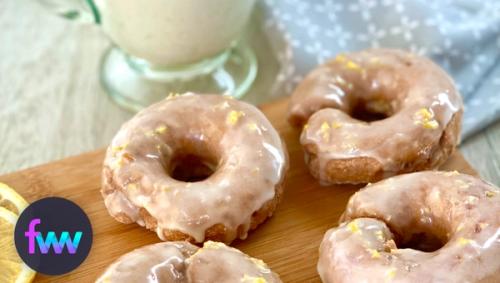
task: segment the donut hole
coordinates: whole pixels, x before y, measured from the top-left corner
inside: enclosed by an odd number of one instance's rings
[[[405,241],[397,244],[398,248],[406,249],[407,248],[421,251],[426,252],[433,252],[438,250],[446,244],[446,240],[443,239],[437,235],[429,232],[421,232],[417,233],[414,233]]]
[[[215,156],[207,155],[202,155],[190,153],[175,154],[170,163],[170,170],[169,175],[174,179],[185,182],[197,182],[202,181],[208,178],[216,171],[218,160]]]
[[[362,121],[368,122],[372,122],[382,120],[387,118],[394,114],[394,110],[390,102],[383,99],[363,100],[360,99],[355,103],[351,109],[350,116],[355,119]]]

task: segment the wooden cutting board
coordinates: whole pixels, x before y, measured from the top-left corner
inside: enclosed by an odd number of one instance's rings
[[[264,105],[261,108],[285,140],[289,151],[291,162],[285,185],[285,196],[274,216],[249,235],[245,241],[236,241],[233,246],[252,256],[264,260],[273,270],[279,274],[284,282],[320,282],[316,270],[319,244],[326,230],[336,225],[349,197],[358,189],[354,186],[340,186],[322,187],[310,176],[304,163],[302,150],[298,141],[300,132],[287,124],[285,117],[288,100],[284,99],[276,102]],[[0,177],[0,182],[6,183],[14,188],[30,202],[46,196],[58,196],[70,199],[82,207],[91,220],[94,232],[94,242],[89,256],[81,266],[69,274],[53,277],[37,275],[35,282],[93,282],[105,269],[113,261],[123,254],[141,246],[158,242],[156,234],[134,224],[127,225],[119,223],[109,216],[100,195],[100,185],[101,165],[105,150],[98,150]],[[455,153],[442,168],[448,170],[454,170],[475,175],[475,171],[469,166],[460,153]]]

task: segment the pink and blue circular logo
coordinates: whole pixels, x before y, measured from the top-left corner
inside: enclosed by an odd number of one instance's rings
[[[15,243],[17,251],[20,256],[27,265],[38,272],[49,275],[59,275],[67,273],[78,267],[85,259],[89,254],[92,243],[92,228],[89,219],[83,210],[76,204],[66,199],[57,197],[49,197],[34,202],[23,211],[18,220],[15,229]]]

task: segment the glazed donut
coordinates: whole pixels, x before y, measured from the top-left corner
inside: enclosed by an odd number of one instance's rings
[[[190,93],[168,98],[143,110],[122,126],[107,150],[103,168],[103,182],[101,192],[109,213],[121,223],[135,223],[157,232],[162,240],[200,242],[214,240],[229,243],[236,238],[244,239],[249,231],[255,228],[273,213],[283,191],[282,185],[288,165],[287,151],[279,135],[263,114],[252,105],[219,95],[198,95]]]
[[[293,125],[303,125],[300,141],[304,149],[308,166],[312,175],[323,184],[342,183],[363,183],[374,182],[393,175],[436,168],[444,162],[454,150],[459,138],[462,113],[462,102],[451,78],[440,68],[429,60],[403,51],[387,49],[374,49],[364,51],[339,55],[334,59],[312,71],[298,86],[292,95],[288,116],[289,122]]]
[[[217,282],[224,283],[242,282],[247,283],[277,283],[281,282],[278,275],[270,270],[266,264],[261,260],[250,257],[238,250],[227,246],[221,243],[208,241],[204,243],[203,248],[199,248],[187,242],[165,242],[142,247],[124,255],[110,265],[104,273],[95,282],[103,283],[144,282],[173,283]]]
[[[384,180],[366,187],[352,196],[342,217],[340,226],[329,230],[324,236],[319,252],[318,272],[324,282],[479,282],[500,282],[500,193],[499,189],[477,178],[455,172],[424,171],[402,175]]]

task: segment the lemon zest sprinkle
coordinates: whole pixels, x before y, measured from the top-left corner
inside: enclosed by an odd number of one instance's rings
[[[233,126],[238,122],[239,118],[245,115],[245,113],[241,111],[237,111],[233,110],[229,112],[226,118],[226,123],[232,126]]]
[[[434,113],[429,110],[429,109],[425,108],[421,108],[415,113],[415,117],[416,121],[415,120],[415,125],[421,125],[423,128],[428,129],[436,129],[439,127],[439,123],[434,119]]]
[[[166,132],[167,131],[167,127],[164,125],[160,125],[162,126],[158,126],[155,130],[155,133],[160,134],[162,134]]]
[[[346,63],[346,67],[349,69],[359,71],[361,70],[361,67],[359,65],[352,61],[349,61]]]
[[[170,92],[167,96],[166,99],[168,100],[176,97],[182,95],[179,93]]]
[[[112,147],[112,151],[116,153],[117,152],[124,150],[128,145],[128,143],[124,143],[124,144],[116,146],[114,146]]]
[[[324,140],[329,140],[329,132],[330,128],[329,123],[325,121],[326,122],[323,122],[320,128],[321,133]]]
[[[396,275],[396,268],[392,267],[394,268],[392,268],[389,270],[388,270],[387,274],[386,274],[389,279],[391,279],[395,277]]]
[[[485,193],[486,197],[490,198],[494,197],[497,193],[498,192],[492,191],[486,191]]]
[[[342,127],[342,123],[334,121],[334,122],[331,123],[331,127],[334,129],[338,129],[338,128]]]
[[[250,283],[267,283],[267,280],[265,278],[261,277],[256,277],[250,276],[246,274],[242,277],[241,282]]]
[[[423,127],[427,129],[437,129],[439,127],[439,123],[435,120],[430,120],[432,121],[427,121],[422,124]]]
[[[258,130],[258,127],[256,123],[249,123],[248,126],[249,130],[254,131]]]
[[[432,119],[434,116],[432,112],[431,112],[426,108],[422,108],[418,110],[417,113],[421,118],[426,119]]]
[[[471,243],[471,240],[469,239],[465,239],[467,238],[460,237],[458,240],[459,245],[461,246],[465,246]]]
[[[361,233],[361,231],[358,226],[356,222],[357,221],[354,221],[350,222],[347,226],[350,230],[353,233]]]
[[[367,249],[367,250],[371,255],[372,258],[380,258],[381,256],[379,252],[375,249]]]

